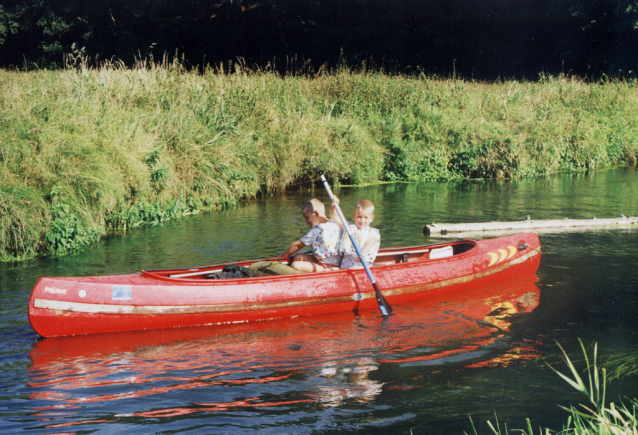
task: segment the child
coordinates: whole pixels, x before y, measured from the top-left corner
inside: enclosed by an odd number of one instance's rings
[[[341,237],[341,226],[326,217],[324,204],[320,201],[316,199],[311,199],[304,204],[302,208],[302,214],[311,229],[307,234],[298,241],[292,244],[282,256],[287,257],[297,252],[302,248],[307,246],[311,247],[314,255],[296,254],[290,267],[305,272],[316,272],[328,270],[338,270],[341,263],[341,256],[339,252],[339,244]]]
[[[363,258],[367,265],[371,265],[376,257],[380,246],[380,234],[378,229],[370,228],[370,225],[374,219],[374,205],[371,200],[363,199],[357,202],[353,216],[355,224],[347,223],[350,232],[357,243],[361,252]],[[341,269],[357,268],[363,268],[346,230],[344,230],[342,236],[339,251],[342,255]],[[339,201],[335,195],[334,200],[338,205]],[[337,223],[341,224],[340,219]]]

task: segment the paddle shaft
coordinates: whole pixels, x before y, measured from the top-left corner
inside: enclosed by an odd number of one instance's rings
[[[385,317],[391,315],[393,311],[391,307],[387,302],[379,289],[371,272],[366,262],[361,253],[360,247],[351,233],[348,227],[348,224],[338,204],[333,202],[336,210],[343,224],[343,228],[347,233],[357,254],[358,258],[363,266],[370,281],[375,291],[375,295],[381,314]],[[329,195],[332,202],[334,197],[334,196],[322,170],[318,169],[317,171],[324,186]]]

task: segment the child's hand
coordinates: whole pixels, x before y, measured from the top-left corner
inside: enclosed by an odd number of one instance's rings
[[[342,231],[344,223],[340,221],[342,220],[338,214],[336,207],[339,203],[339,198],[335,195],[333,195],[330,210],[330,219],[339,226],[339,227]]]

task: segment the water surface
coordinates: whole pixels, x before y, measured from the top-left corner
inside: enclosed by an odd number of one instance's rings
[[[144,269],[183,267],[280,254],[307,230],[298,208],[312,195],[328,202],[325,192],[315,189],[246,202],[233,209],[197,216],[112,237],[82,253],[59,258],[0,264],[0,371],[0,425],[6,433],[160,433],[406,433],[472,433],[469,415],[482,433],[491,433],[485,422],[496,414],[511,429],[525,427],[525,417],[536,425],[558,429],[566,422],[567,414],[555,405],[579,404],[583,399],[546,367],[546,361],[564,370],[556,340],[579,361],[579,337],[589,349],[597,341],[601,360],[613,368],[616,356],[638,359],[638,231],[634,229],[541,233],[542,259],[537,275],[464,293],[395,307],[397,315],[384,322],[377,312],[350,313],[212,328],[192,328],[41,340],[28,324],[27,307],[29,292],[39,277],[130,273]],[[534,219],[638,216],[638,172],[628,169],[586,175],[549,177],[536,180],[406,184],[336,189],[346,216],[359,198],[367,197],[376,203],[374,226],[381,230],[382,246],[403,246],[436,242],[421,233],[427,223]],[[637,376],[627,375],[609,382],[608,397],[617,402],[620,396],[636,397]]]

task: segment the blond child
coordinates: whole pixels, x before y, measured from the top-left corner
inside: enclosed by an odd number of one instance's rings
[[[374,204],[369,199],[361,199],[357,203],[353,213],[354,223],[346,223],[350,232],[360,248],[363,258],[369,266],[374,262],[380,246],[380,234],[378,229],[370,228],[370,224],[374,221]],[[342,254],[341,269],[359,268],[363,268],[352,243],[346,231],[343,231],[339,252]],[[334,202],[338,204],[340,200],[334,195]],[[337,218],[337,223],[342,227],[342,222]],[[331,208],[331,214],[334,208],[333,204]]]
[[[325,208],[324,204],[320,201],[313,198],[305,203],[302,208],[302,214],[311,229],[307,234],[298,241],[292,244],[282,256],[288,257],[294,254],[306,246],[310,247],[314,255],[298,254],[294,256],[291,266],[295,269],[305,272],[316,272],[328,270],[338,270],[341,263],[341,255],[339,252],[339,245],[341,238],[341,226],[326,217]],[[331,208],[331,218],[333,216]]]

